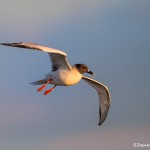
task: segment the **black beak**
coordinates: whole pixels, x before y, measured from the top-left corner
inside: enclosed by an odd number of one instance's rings
[[[89,70],[86,72],[92,75],[95,76],[95,75],[92,71]]]

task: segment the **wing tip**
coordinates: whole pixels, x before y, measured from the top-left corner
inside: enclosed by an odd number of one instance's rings
[[[66,56],[68,55],[63,51],[53,48],[52,48],[45,46],[37,44],[30,42],[15,42],[13,43],[0,43],[0,45],[9,46],[14,47],[25,48],[32,49],[36,49],[42,51],[48,52],[49,54],[49,52],[52,53],[56,53]],[[45,47],[46,50],[44,50]]]
[[[11,43],[0,43],[0,45],[5,45],[6,46],[10,44]]]
[[[101,107],[99,105],[99,121],[98,125],[101,126],[103,124],[107,117],[110,106],[110,103],[102,114]]]
[[[0,43],[0,45],[9,46],[15,47],[16,46],[23,44],[23,42],[16,42],[12,43]]]

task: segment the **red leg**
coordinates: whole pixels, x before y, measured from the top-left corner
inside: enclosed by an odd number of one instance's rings
[[[37,89],[38,92],[42,91],[46,86],[50,83],[51,79],[47,81],[44,85]]]
[[[45,92],[43,95],[46,95],[53,91],[56,86],[56,84],[54,87],[47,90]]]

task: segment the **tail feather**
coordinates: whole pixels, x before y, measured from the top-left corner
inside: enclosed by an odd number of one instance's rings
[[[39,85],[47,83],[47,80],[43,79],[41,80],[39,80],[31,83],[29,84],[35,85]]]

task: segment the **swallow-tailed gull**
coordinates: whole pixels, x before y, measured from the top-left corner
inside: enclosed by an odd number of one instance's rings
[[[14,47],[31,49],[34,50],[38,50],[43,51],[48,53],[52,64],[52,71],[46,75],[44,79],[39,80],[32,83],[34,85],[41,85],[42,83],[42,86],[37,89],[38,92],[42,91],[48,84],[52,84],[55,85],[51,88],[45,91],[44,95],[46,95],[52,91],[53,91],[56,86],[70,86],[76,84],[82,79],[90,85],[97,91],[99,100],[99,125],[101,125],[105,120],[107,116],[108,111],[110,106],[110,94],[108,88],[104,85],[93,79],[85,76],[82,74],[87,73],[94,75],[94,73],[93,72],[89,70],[87,66],[83,64],[76,64],[72,66],[69,64],[66,57],[67,55],[65,52],[55,49],[43,46],[36,44],[30,43],[20,42],[18,43],[0,43],[0,45],[10,46]]]

